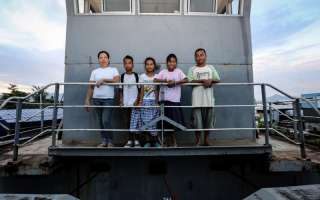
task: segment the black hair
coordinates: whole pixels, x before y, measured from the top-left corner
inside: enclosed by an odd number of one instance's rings
[[[97,56],[99,60],[100,55],[103,53],[107,55],[108,59],[110,59],[110,55],[107,51],[103,50],[101,51],[99,51]]]
[[[167,63],[168,63],[172,58],[176,60],[176,62],[178,62],[177,57],[175,54],[169,54],[166,59]]]
[[[201,51],[202,51],[206,54],[204,55],[207,55],[206,50],[203,48],[199,48],[195,50],[195,57],[197,53]]]
[[[144,63],[146,67],[147,61],[151,60],[154,64],[155,68],[156,66],[156,62],[154,58],[152,57],[147,57],[144,62]]]
[[[123,62],[125,62],[126,59],[128,59],[132,61],[133,64],[134,60],[132,56],[128,55],[127,55],[123,58]]]

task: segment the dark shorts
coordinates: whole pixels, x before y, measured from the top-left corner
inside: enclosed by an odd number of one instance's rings
[[[185,126],[184,124],[184,120],[182,112],[182,109],[179,107],[175,108],[169,107],[171,108],[167,108],[165,107],[164,112],[165,116],[182,125]],[[180,106],[181,104],[179,102],[175,102],[165,101],[163,102],[165,106]],[[169,129],[173,129],[178,130],[178,128],[174,126],[169,123],[165,122],[164,124],[164,128]]]
[[[210,129],[214,128],[215,122],[215,117],[214,108],[211,108],[206,107],[202,108],[194,108],[193,111],[193,122],[194,128],[199,129]]]

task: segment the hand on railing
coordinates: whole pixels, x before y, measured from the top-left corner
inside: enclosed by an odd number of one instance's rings
[[[85,110],[88,112],[92,111],[91,110],[90,105],[91,107],[91,103],[90,100],[86,99],[85,104]]]

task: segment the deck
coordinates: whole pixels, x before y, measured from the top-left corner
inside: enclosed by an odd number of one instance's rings
[[[223,140],[217,141],[211,140],[212,146],[202,146],[196,147],[191,144],[185,144],[178,147],[170,147],[160,148],[152,147],[144,148],[146,147],[130,148],[119,147],[105,148],[73,146],[65,146],[61,144],[54,147],[49,147],[49,152],[48,152],[50,156],[75,157],[99,157],[103,156],[112,157],[164,157],[173,156],[177,157],[192,156],[206,156],[229,155],[247,155],[260,154],[271,153],[272,150],[270,145],[266,146],[249,140]]]
[[[214,146],[206,147],[188,147],[166,148],[127,148],[117,147],[106,149],[107,148],[85,147],[68,147],[64,146],[50,147],[51,141],[51,137],[47,137],[19,149],[19,161],[13,162],[12,159],[13,151],[8,151],[2,154],[0,158],[0,175],[16,174],[23,175],[49,174],[57,165],[52,158],[67,158],[76,157],[81,159],[81,157],[167,157],[210,156],[224,156],[233,155],[237,156],[246,155],[258,155],[268,154],[272,155],[270,162],[270,171],[289,171],[312,170],[315,166],[318,170],[320,167],[320,152],[307,148],[308,159],[304,160],[300,159],[300,154],[299,147],[280,140],[276,138],[270,137],[271,146],[263,146],[264,138],[260,137],[256,143],[248,143],[244,147],[244,141],[240,141],[226,142],[228,141],[213,142]]]

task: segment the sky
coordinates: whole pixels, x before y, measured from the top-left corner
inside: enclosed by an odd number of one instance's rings
[[[252,0],[251,24],[252,28],[253,59],[254,81],[271,83],[293,95],[300,95],[301,93],[320,92],[320,0]],[[52,82],[63,81],[64,73],[64,54],[66,21],[65,0],[0,0],[0,93],[5,92],[9,83],[18,84],[23,90],[27,90],[32,85],[45,85]]]

